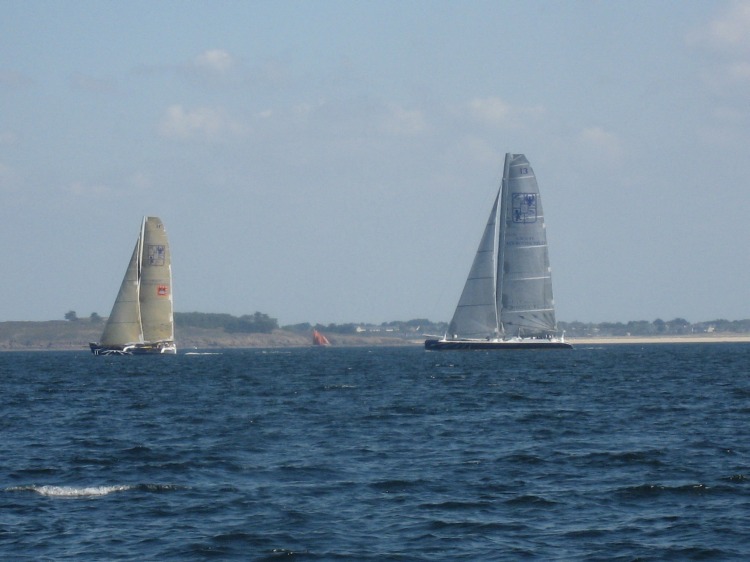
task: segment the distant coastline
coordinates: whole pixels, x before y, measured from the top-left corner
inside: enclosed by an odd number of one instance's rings
[[[97,340],[101,334],[102,325],[85,321],[59,321],[0,322],[0,351],[41,351],[88,350],[88,342]],[[312,345],[312,335],[281,329],[274,330],[270,333],[228,333],[220,329],[207,329],[177,326],[176,337],[179,352],[194,349],[219,349],[308,347]],[[567,337],[566,341],[576,346],[624,344],[695,343],[750,343],[750,333],[713,332],[709,333],[677,335],[582,337]],[[396,335],[363,332],[358,334],[326,334],[334,347],[377,346],[422,346],[425,338],[415,333]]]
[[[101,336],[103,324],[90,322],[86,320],[72,321],[16,321],[0,322],[0,351],[36,351],[89,350],[88,342],[97,341]],[[229,333],[221,329],[210,329],[179,325],[174,329],[178,352],[194,349],[263,348],[307,347],[312,345],[312,334],[276,329],[269,333]],[[409,338],[379,334],[361,333],[363,334],[326,334],[333,346],[397,346],[421,344],[421,338],[418,342],[412,334]]]
[[[647,344],[670,343],[750,343],[750,334],[713,333],[715,334],[696,334],[661,336],[625,336],[591,337],[566,338],[567,342],[575,346],[594,345],[623,344]]]

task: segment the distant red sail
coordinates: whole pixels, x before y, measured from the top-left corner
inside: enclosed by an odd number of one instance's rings
[[[328,339],[322,334],[316,330],[313,330],[313,345],[322,346],[329,346],[331,345]]]

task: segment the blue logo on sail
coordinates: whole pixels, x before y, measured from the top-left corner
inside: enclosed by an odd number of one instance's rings
[[[537,219],[537,195],[532,193],[512,193],[512,221],[515,223],[535,223]]]
[[[161,266],[165,265],[165,245],[148,245],[148,265],[155,266]]]

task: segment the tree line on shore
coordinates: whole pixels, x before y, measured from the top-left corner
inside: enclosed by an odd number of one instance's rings
[[[571,337],[612,336],[655,336],[724,333],[750,333],[750,319],[732,321],[721,319],[691,323],[681,317],[668,321],[658,319],[651,321],[608,322],[596,323],[570,322],[558,322],[558,328],[565,331],[566,335]]]
[[[300,333],[309,333],[314,329],[328,333],[349,334],[383,332],[398,335],[444,334],[449,326],[446,322],[433,322],[427,319],[414,319],[406,321],[393,321],[376,324],[359,323],[327,324],[328,325],[305,323],[279,326],[278,320],[260,312],[239,316],[223,313],[175,312],[174,317],[177,326],[211,329],[221,329],[228,333],[269,333],[279,329]],[[721,319],[691,323],[683,318],[676,318],[668,321],[658,319],[651,321],[642,320],[638,321],[589,323],[581,322],[558,322],[558,328],[570,337],[615,336],[651,336],[717,333],[750,333],[750,319],[732,321]],[[68,311],[63,317],[69,321],[80,321],[75,311]],[[101,323],[104,319],[96,313],[92,313],[87,320],[92,323]]]

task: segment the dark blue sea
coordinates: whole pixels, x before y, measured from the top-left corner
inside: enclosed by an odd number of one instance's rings
[[[0,353],[0,560],[297,560],[301,561],[684,560],[750,560],[750,344],[709,344],[580,346],[571,351],[426,352],[419,348],[241,350],[156,357],[95,357],[87,352]]]

